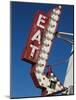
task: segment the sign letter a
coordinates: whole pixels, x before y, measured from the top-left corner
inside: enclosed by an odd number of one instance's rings
[[[34,35],[32,38],[32,41],[37,40],[40,45],[41,34],[39,33],[42,31],[38,30]]]

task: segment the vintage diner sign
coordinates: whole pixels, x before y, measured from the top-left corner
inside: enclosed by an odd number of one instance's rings
[[[33,23],[32,29],[29,36],[28,42],[26,46],[25,51],[22,58],[23,59],[26,61],[30,62],[34,65],[32,65],[31,74],[33,80],[35,85],[37,85],[35,86],[43,89],[45,90],[42,93],[43,96],[50,95],[51,95],[57,92],[65,90],[66,89],[62,86],[64,85],[61,85],[60,81],[58,81],[59,84],[57,84],[57,78],[55,76],[55,81],[53,77],[53,82],[56,83],[54,88],[51,88],[50,85],[51,83],[52,85],[51,80],[50,81],[51,77],[52,79],[51,72],[49,73],[50,75],[50,80],[46,75],[45,73],[44,75],[45,66],[46,68],[48,58],[50,51],[50,50],[52,46],[52,42],[55,36],[56,31],[59,19],[61,12],[61,6],[59,6],[55,8],[49,13],[47,14],[49,15],[44,14],[40,12],[37,13],[35,17],[35,19]]]

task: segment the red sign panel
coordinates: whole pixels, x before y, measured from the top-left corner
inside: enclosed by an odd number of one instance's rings
[[[48,23],[48,19],[47,15],[42,12],[38,11],[34,18],[34,20],[31,31],[30,32],[27,44],[26,45],[24,52],[22,56],[22,58],[24,61],[28,61],[28,62],[32,63],[32,64],[37,62],[38,57],[40,49],[42,39],[44,32],[45,29]]]

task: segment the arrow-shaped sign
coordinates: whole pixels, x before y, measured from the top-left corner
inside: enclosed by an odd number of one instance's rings
[[[54,94],[60,91],[63,91],[65,88],[64,87],[57,78],[54,74],[48,71],[47,75],[48,73],[50,74],[48,78],[48,74],[47,76],[44,71],[47,64],[48,57],[52,46],[53,39],[54,39],[58,24],[59,18],[61,17],[59,17],[61,13],[61,6],[59,6],[54,9],[53,9],[51,13],[45,14],[41,12],[39,12],[36,14],[34,22],[32,28],[25,50],[23,54],[22,59],[29,62],[33,64],[32,66],[31,73],[32,78],[36,86],[42,89],[42,94],[43,96],[50,95]]]

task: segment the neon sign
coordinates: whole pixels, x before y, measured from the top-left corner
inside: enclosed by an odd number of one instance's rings
[[[22,56],[22,58],[23,60],[28,62],[32,64],[31,73],[32,78],[34,82],[35,86],[42,89],[42,94],[40,95],[44,96],[48,95],[52,95],[58,92],[65,90],[64,86],[63,86],[57,78],[52,71],[50,67],[49,66],[47,74],[45,73],[45,69],[47,65],[47,63],[48,57],[52,47],[52,43],[54,38],[56,34],[55,34],[57,29],[58,23],[60,17],[61,11],[61,6],[57,6],[59,7],[54,8],[51,12],[46,14],[42,12],[37,12],[36,16],[35,16],[31,31],[29,35],[28,41],[26,47]]]

